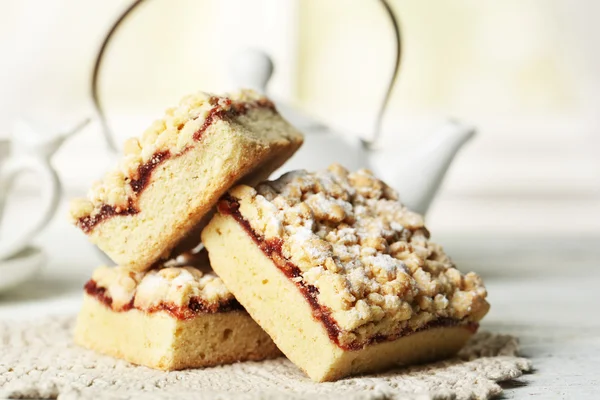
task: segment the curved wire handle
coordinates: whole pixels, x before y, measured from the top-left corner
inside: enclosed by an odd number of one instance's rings
[[[394,68],[385,94],[376,118],[373,137],[369,140],[361,140],[363,147],[371,149],[378,140],[381,135],[382,124],[384,115],[388,105],[397,77],[401,62],[402,48],[402,42],[399,22],[387,0],[380,0],[380,2],[384,8],[391,22],[394,33],[396,46],[395,51]]]
[[[117,153],[118,151],[99,98],[99,77],[103,59],[109,43],[118,29],[128,16],[132,14],[144,0],[135,0],[117,19],[113,24],[106,35],[95,58],[91,81],[91,96],[107,145],[112,152]],[[382,123],[385,112],[387,108],[398,73],[401,61],[402,45],[400,28],[399,23],[390,5],[387,0],[379,0],[390,20],[394,31],[395,45],[395,60],[393,72],[375,121],[373,137],[369,140],[365,139],[361,140],[362,145],[369,150],[377,141],[381,134]]]
[[[99,76],[102,63],[106,50],[111,39],[121,24],[144,0],[136,0],[123,12],[113,24],[106,35],[102,43],[96,56],[93,68],[91,82],[91,97],[100,123],[102,128],[102,132],[106,141],[108,147],[113,153],[117,153],[118,149],[113,137],[100,101],[99,94]]]

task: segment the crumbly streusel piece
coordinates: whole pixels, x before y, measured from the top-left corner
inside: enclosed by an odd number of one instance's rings
[[[397,363],[407,363],[452,354],[460,348],[477,327],[477,323],[487,312],[486,291],[480,278],[475,273],[461,274],[440,247],[430,240],[422,217],[404,207],[393,190],[366,170],[350,173],[339,165],[332,165],[328,170],[315,173],[297,171],[286,174],[276,181],[262,183],[254,189],[243,185],[233,188],[219,203],[219,212],[203,232],[202,237],[215,270],[251,315],[269,334],[284,353],[315,380],[331,380],[350,374],[373,370]]]
[[[256,182],[266,178],[292,155],[302,143],[302,135],[285,121],[276,111],[272,102],[252,91],[245,90],[235,94],[218,96],[201,92],[184,98],[178,106],[167,111],[163,119],[157,121],[139,138],[133,138],[126,142],[123,157],[115,169],[107,173],[103,180],[92,187],[87,198],[74,200],[71,207],[71,217],[74,223],[117,264],[138,271],[144,271],[161,258],[166,258],[171,250],[189,233],[200,225],[204,217],[223,193],[237,181]]]
[[[248,360],[257,360],[276,357],[281,354],[269,337],[249,316],[226,288],[221,279],[212,272],[204,272],[194,267],[177,267],[153,269],[144,273],[133,272],[122,267],[100,267],[94,273],[91,280],[85,286],[84,305],[79,315],[75,332],[75,341],[82,346],[141,365],[166,370],[203,367]]]

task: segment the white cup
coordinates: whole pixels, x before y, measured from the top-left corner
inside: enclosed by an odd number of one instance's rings
[[[6,201],[16,179],[24,173],[30,172],[36,174],[36,182],[39,186],[40,203],[33,212],[35,216],[25,229],[20,229],[20,233],[13,235],[7,232],[0,239],[0,260],[10,258],[25,249],[34,237],[38,233],[47,225],[54,214],[58,205],[60,197],[60,186],[57,174],[52,168],[47,160],[29,155],[9,157],[2,165],[0,171],[0,223],[2,222]]]
[[[0,261],[14,256],[27,248],[34,237],[45,228],[55,213],[61,196],[61,185],[57,174],[50,162],[52,156],[67,138],[81,129],[87,124],[88,120],[83,121],[73,128],[59,134],[41,135],[22,120],[18,120],[13,129],[11,145],[15,145],[17,151],[13,151],[4,155],[0,153],[0,165],[0,225],[4,217],[6,202],[17,178],[24,173],[33,173],[36,177],[36,183],[39,188],[39,205],[31,211],[32,217],[27,218],[33,222],[28,223],[27,227],[19,229],[17,234],[13,235],[5,229],[0,237]],[[7,147],[8,141],[0,142],[3,146]]]

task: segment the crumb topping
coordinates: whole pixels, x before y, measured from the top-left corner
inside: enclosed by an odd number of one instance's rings
[[[93,184],[86,199],[76,199],[71,203],[70,212],[74,222],[101,214],[104,207],[109,206],[117,213],[127,211],[136,200],[143,185],[145,167],[151,168],[167,158],[181,154],[198,139],[197,134],[217,116],[233,109],[247,109],[262,104],[271,104],[266,98],[251,90],[243,90],[236,93],[219,96],[202,92],[184,97],[178,106],[167,109],[163,118],[156,121],[138,138],[130,138],[125,142],[124,153],[117,166],[106,174],[102,180]]]
[[[340,329],[340,343],[360,342],[377,335],[391,335],[395,332],[419,329],[436,319],[447,318],[476,322],[487,313],[489,306],[485,299],[487,292],[480,277],[474,273],[461,274],[439,245],[431,241],[422,216],[407,209],[399,200],[394,190],[365,170],[350,173],[339,165],[335,164],[324,171],[313,173],[302,171],[291,172],[274,181],[262,183],[255,189],[245,186],[238,186],[229,193],[238,200],[240,212],[255,232],[267,241],[280,241],[282,255],[300,270],[300,275],[292,279],[317,288],[316,297],[320,305],[328,309]]]
[[[234,300],[234,296],[229,292],[220,278],[213,272],[203,272],[197,268],[188,266],[182,267],[170,267],[155,269],[145,272],[134,272],[122,267],[110,267],[104,266],[95,270],[92,277],[98,287],[105,289],[107,294],[112,300],[111,307],[116,310],[124,309],[133,302],[133,307],[142,310],[150,310],[165,304],[183,308],[187,307],[192,299],[199,300],[216,309],[220,305]]]

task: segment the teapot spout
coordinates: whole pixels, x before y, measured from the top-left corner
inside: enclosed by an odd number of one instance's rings
[[[424,145],[412,152],[411,156],[399,158],[395,155],[383,153],[376,154],[371,157],[375,171],[381,171],[382,176],[398,191],[401,201],[411,209],[421,214],[425,214],[437,192],[452,161],[461,147],[475,135],[475,128],[453,120],[450,120],[431,136]]]

